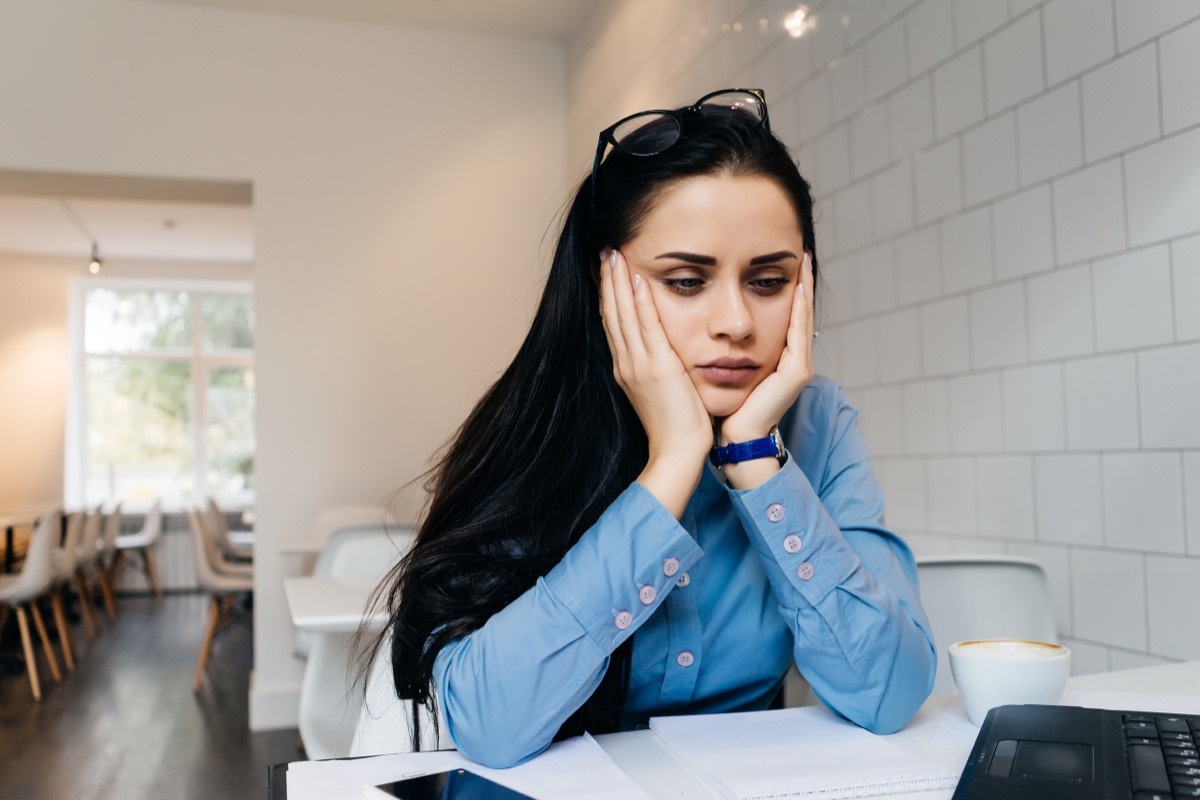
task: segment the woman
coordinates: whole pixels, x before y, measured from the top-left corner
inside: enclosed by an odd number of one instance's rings
[[[917,595],[914,563],[908,547],[883,526],[883,502],[848,403],[837,385],[812,374],[815,253],[811,194],[785,146],[772,135],[761,91],[715,92],[683,110],[637,114],[602,132],[592,176],[580,186],[568,211],[542,299],[528,336],[510,366],[471,413],[432,474],[430,503],[413,551],[395,570],[388,594],[393,675],[398,695],[428,709],[439,707],[450,739],[464,754],[490,767],[518,764],[564,736],[632,728],[653,715],[763,709],[774,701],[793,660],[820,698],[838,713],[875,732],[895,731],[911,717],[930,691],[937,659]]]

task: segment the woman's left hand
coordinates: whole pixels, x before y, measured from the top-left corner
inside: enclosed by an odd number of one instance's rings
[[[741,442],[764,437],[776,426],[814,375],[812,362],[813,320],[813,276],[810,256],[806,251],[801,266],[799,283],[795,288],[785,346],[775,371],[754,389],[739,409],[721,422],[720,435],[722,443]]]

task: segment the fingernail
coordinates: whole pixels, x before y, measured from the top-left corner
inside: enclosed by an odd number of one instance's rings
[[[632,278],[633,289],[636,291],[640,290],[642,286],[642,280],[640,275],[636,274]]]
[[[599,257],[602,262],[609,260],[611,251],[611,248],[605,247],[599,252]]]
[[[618,254],[616,250],[612,249],[609,254],[609,263],[611,268],[615,268],[617,264],[617,258]]]
[[[811,271],[812,267],[811,253],[805,250],[805,255],[803,265],[806,270]]]

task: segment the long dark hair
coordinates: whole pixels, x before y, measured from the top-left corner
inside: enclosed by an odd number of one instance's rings
[[[600,167],[594,189],[590,178],[580,185],[566,213],[542,298],[527,337],[510,365],[472,411],[428,475],[429,500],[415,545],[383,584],[389,624],[368,655],[367,664],[390,632],[392,673],[398,697],[411,701],[413,748],[420,749],[419,706],[436,712],[433,661],[447,643],[473,632],[547,573],[643,469],[648,458],[647,439],[638,417],[616,381],[600,317],[597,277],[600,249],[622,246],[638,234],[640,223],[666,189],[690,177],[717,174],[766,176],[776,181],[792,201],[816,273],[812,196],[787,147],[762,127],[728,118],[713,121],[694,114],[685,118],[682,136],[674,146],[655,156],[631,156],[614,149]],[[558,737],[618,730],[629,676],[632,637],[616,650],[599,687],[559,730]]]

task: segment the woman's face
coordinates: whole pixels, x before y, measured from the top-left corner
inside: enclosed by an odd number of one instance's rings
[[[650,287],[666,336],[691,377],[710,416],[725,417],[738,410],[753,389],[774,371],[784,348],[794,290],[798,284],[805,243],[790,199],[776,183],[767,177],[717,175],[690,178],[665,191],[641,225],[640,233],[621,248],[632,274],[640,274]]]

